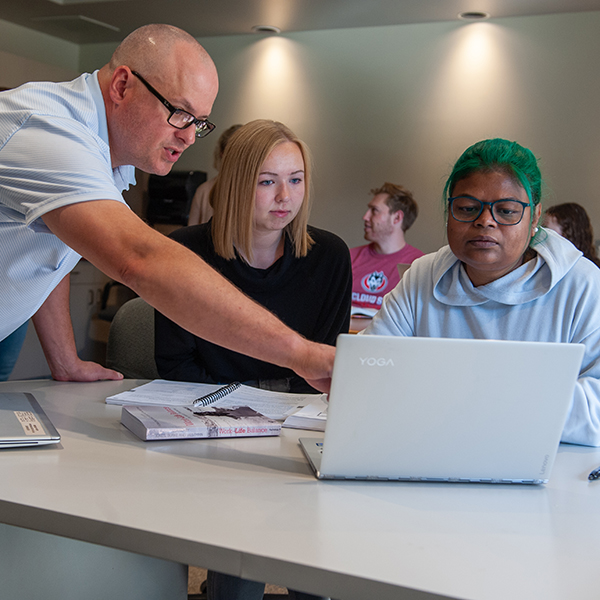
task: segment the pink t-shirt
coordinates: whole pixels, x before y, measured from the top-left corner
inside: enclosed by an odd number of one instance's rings
[[[368,244],[350,249],[353,276],[352,299],[352,306],[378,310],[381,306],[383,297],[397,285],[400,279],[397,264],[410,264],[417,258],[425,254],[407,243],[400,251],[390,254],[379,254],[373,248],[373,244]]]

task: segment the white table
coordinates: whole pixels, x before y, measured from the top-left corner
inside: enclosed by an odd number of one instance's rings
[[[297,443],[298,436],[316,433],[285,430],[280,438],[141,442],[119,424],[120,407],[104,405],[103,398],[141,383],[135,381],[80,384],[40,381],[0,383],[0,391],[30,391],[37,397],[63,436],[61,446],[0,452],[0,522],[157,558],[159,564],[191,564],[346,600],[452,598],[480,600],[587,599],[600,597],[596,574],[600,560],[600,482],[587,482],[588,472],[600,465],[600,450],[562,445],[548,486],[501,486],[462,484],[416,484],[352,482],[320,482],[314,479]]]

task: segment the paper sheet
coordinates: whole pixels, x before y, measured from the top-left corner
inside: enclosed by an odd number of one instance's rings
[[[129,405],[189,406],[198,398],[218,390],[223,386],[219,385],[158,380],[154,381],[110,397],[106,398],[106,404]],[[320,397],[325,397],[325,394],[297,394],[269,391],[242,385],[240,388],[209,406],[218,407],[248,406],[271,419],[282,420]]]

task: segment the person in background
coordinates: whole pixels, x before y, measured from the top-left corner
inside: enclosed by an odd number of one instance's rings
[[[209,223],[180,229],[170,236],[199,255],[249,296],[275,313],[289,326],[310,340],[334,345],[338,334],[347,332],[350,318],[351,268],[348,247],[337,235],[307,225],[310,212],[311,163],[307,146],[283,124],[267,120],[255,120],[242,127],[230,138],[212,194],[214,215]],[[294,392],[314,391],[305,380],[287,369],[256,360],[217,346],[186,331],[156,311],[155,324],[155,358],[160,376],[165,379],[225,384],[235,381],[267,389]],[[208,600],[259,600],[263,598],[265,584],[209,571],[207,582]],[[315,599],[313,595],[290,591],[290,598]]]
[[[380,308],[384,295],[394,288],[400,279],[398,265],[407,265],[424,253],[406,242],[405,233],[412,225],[418,216],[418,207],[411,193],[401,186],[386,182],[379,188],[371,190],[373,197],[368,205],[368,209],[363,217],[364,225],[364,238],[371,243],[350,249],[352,263],[353,281],[352,298],[353,314],[360,313],[371,316]]]
[[[213,210],[210,204],[209,196],[217,177],[213,177],[200,185],[195,192],[191,205],[188,220],[188,225],[192,225],[201,224],[209,221],[213,214]],[[218,171],[220,167],[225,148],[232,134],[240,128],[241,124],[235,124],[224,131],[219,138],[215,147],[213,163],[214,168]]]
[[[365,330],[365,334],[574,343],[585,344],[585,351],[571,406],[562,433],[562,442],[595,446],[600,446],[600,326],[600,271],[569,242],[552,231],[537,227],[541,217],[541,176],[536,159],[532,152],[516,143],[501,139],[490,139],[476,143],[465,151],[455,164],[444,189],[448,245],[433,253],[416,260],[395,289],[386,296],[382,307]],[[511,365],[498,365],[498,377],[511,377]],[[544,364],[537,364],[532,356],[531,369],[544,369]],[[465,367],[477,370],[477,364]]]
[[[240,352],[289,368],[327,390],[335,352],[330,345],[311,343],[240,292],[193,253],[148,226],[127,207],[121,192],[135,183],[134,167],[158,175],[167,175],[180,156],[196,140],[215,129],[208,119],[218,90],[218,76],[212,59],[196,39],[175,26],[155,24],[133,31],[116,49],[109,63],[95,72],[64,83],[34,82],[0,94],[0,332],[2,341],[31,317],[54,379],[83,381],[122,378],[121,374],[78,358],[69,311],[69,274],[82,256],[115,281],[119,281],[192,333]]]
[[[594,238],[593,229],[588,215],[585,209],[580,205],[576,203],[565,203],[552,206],[546,209],[543,220],[543,226],[553,230],[570,241],[583,253],[584,257],[593,262],[596,266],[600,267],[600,260],[597,255],[594,243]]]

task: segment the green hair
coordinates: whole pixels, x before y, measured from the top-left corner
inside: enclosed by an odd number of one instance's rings
[[[444,188],[445,199],[452,194],[454,186],[461,180],[476,172],[505,172],[524,188],[532,205],[537,206],[541,200],[542,179],[537,160],[530,150],[521,146],[516,142],[496,138],[481,141],[469,147],[456,162]]]
[[[465,150],[455,164],[452,171],[445,184],[443,201],[446,217],[448,209],[447,197],[452,196],[455,185],[462,180],[477,172],[503,172],[523,187],[529,199],[531,210],[530,220],[533,220],[533,208],[541,203],[542,189],[542,179],[537,159],[531,151],[515,142],[499,138],[494,138],[481,141],[474,144]]]

